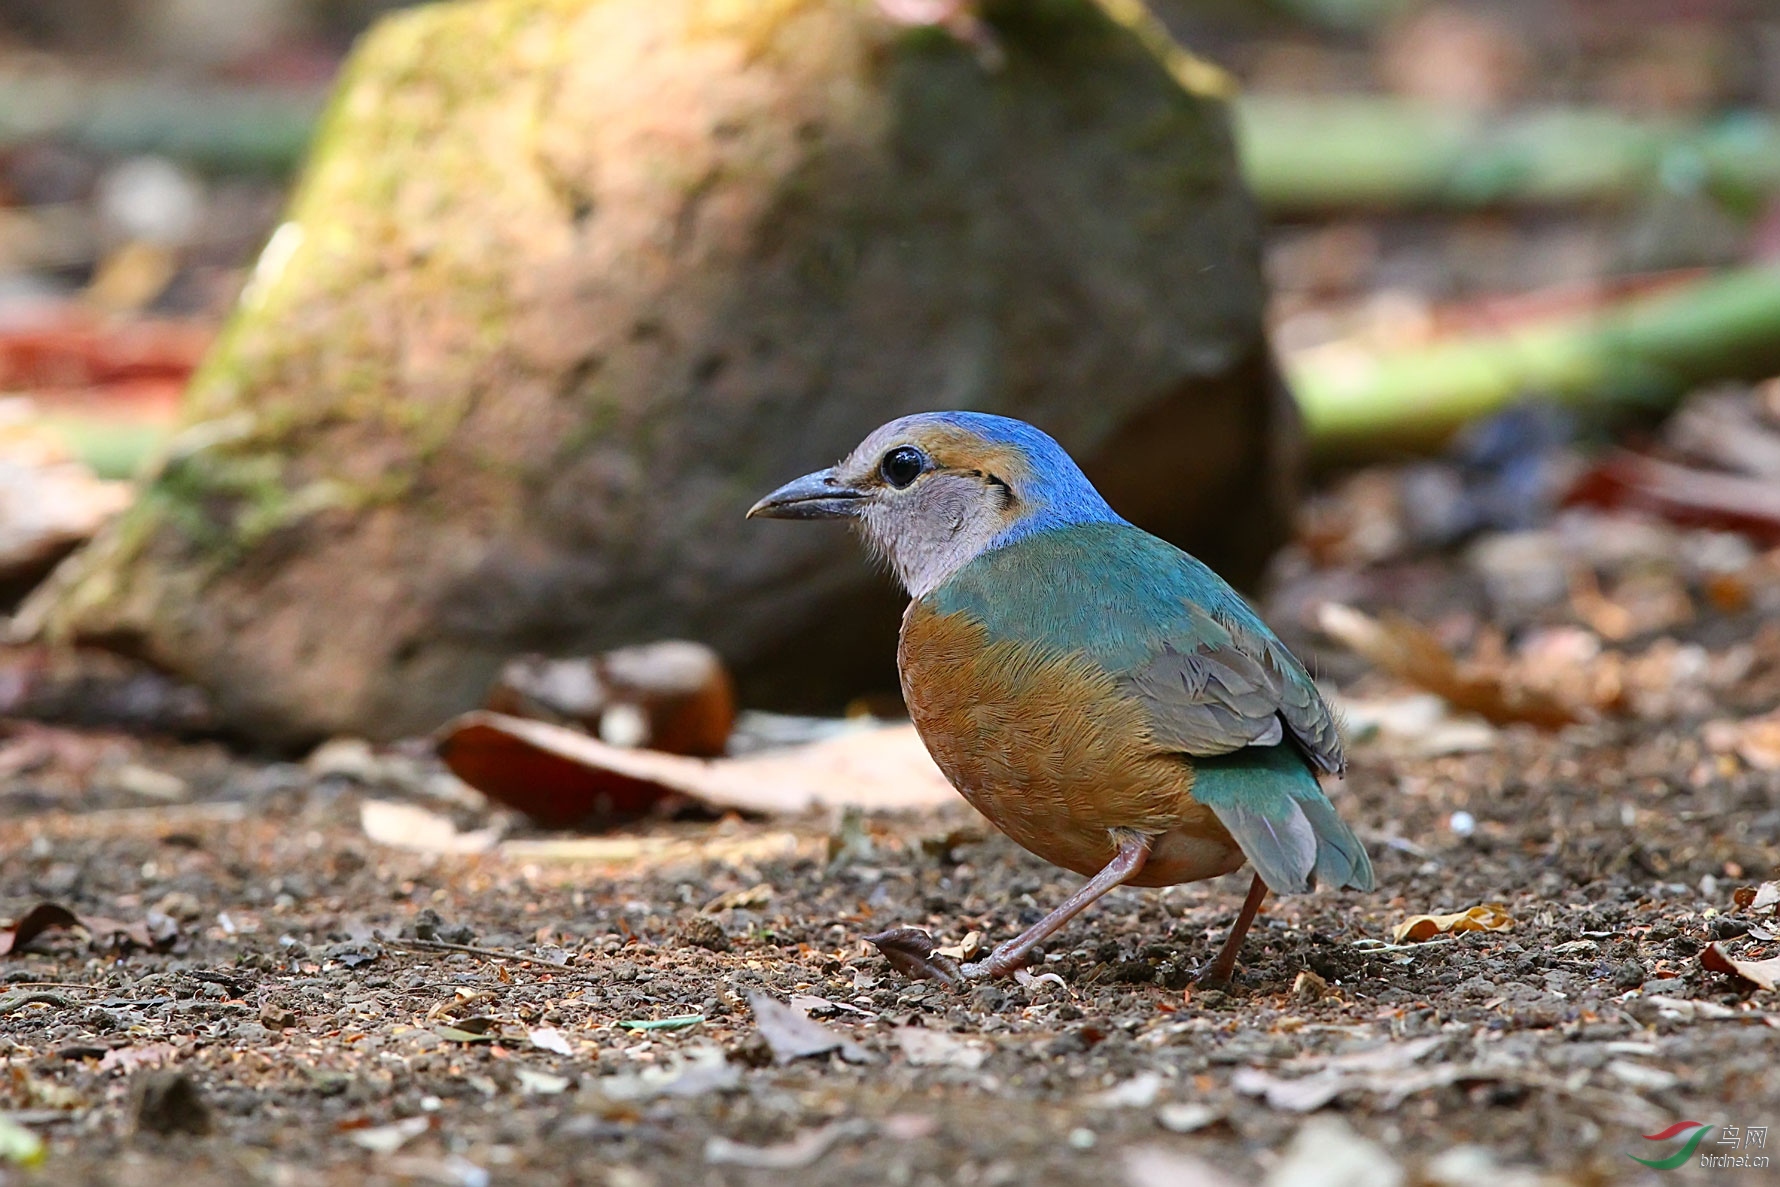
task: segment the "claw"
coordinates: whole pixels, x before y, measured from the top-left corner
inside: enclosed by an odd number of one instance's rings
[[[1231,973],[1217,967],[1217,961],[1209,961],[1192,974],[1192,984],[1206,988],[1222,988],[1228,985],[1231,979]]]
[[[1002,945],[981,960],[963,965],[959,971],[965,978],[995,978],[1009,975],[1018,969],[1025,967],[1028,962],[1027,953],[1022,953],[1009,957],[1003,951],[1012,945]]]
[[[936,951],[932,938],[926,931],[912,927],[899,927],[865,937],[866,941],[874,945],[894,969],[912,978],[940,980],[954,986],[961,986],[971,974],[960,968],[957,961]]]

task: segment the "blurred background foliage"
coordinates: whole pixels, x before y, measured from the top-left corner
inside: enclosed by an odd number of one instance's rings
[[[1275,332],[1316,430],[1353,443],[1423,409],[1435,437],[1470,415],[1541,390],[1588,404],[1599,395],[1667,399],[1714,371],[1761,371],[1780,308],[1766,275],[1706,324],[1680,327],[1689,355],[1655,381],[1611,353],[1674,345],[1661,309],[1653,333],[1576,343],[1567,331],[1576,316],[1702,278],[1689,270],[1760,266],[1780,250],[1780,12],[1746,0],[1535,2],[1517,0],[1161,0],[1153,9],[1184,46],[1233,75],[1245,171],[1274,224],[1268,255]],[[0,319],[16,323],[28,307],[76,299],[88,308],[215,325],[273,224],[334,70],[358,31],[397,4],[376,0],[16,0],[0,5]],[[0,389],[33,393],[84,455],[110,475],[128,473],[168,414],[167,387],[135,382],[100,415],[90,405],[110,370],[80,392],[88,345],[67,343],[66,383],[32,372],[32,348],[0,343]],[[1415,354],[1423,347],[1531,326],[1559,334],[1482,357]],[[1363,364],[1381,355],[1390,361],[1381,377]]]
[[[1233,115],[1244,173],[1267,220],[1268,326],[1325,476],[1357,461],[1438,452],[1464,427],[1528,401],[1565,405],[1564,415],[1508,450],[1503,467],[1538,471],[1552,444],[1638,442],[1686,394],[1722,382],[1752,384],[1780,371],[1780,9],[1750,0],[1156,0],[1151,10],[1183,48],[1233,81]],[[0,411],[8,432],[48,430],[77,463],[108,480],[127,479],[169,433],[185,383],[235,302],[279,217],[331,81],[358,33],[397,5],[373,0],[13,0],[0,4]],[[54,500],[59,514],[0,584],[15,597],[118,508],[120,493],[101,484],[83,495],[64,469]],[[1652,492],[1658,471],[1618,467],[1588,489],[1603,498],[1709,507],[1694,518],[1743,525],[1780,520],[1763,492],[1689,486]],[[1694,453],[1721,464],[1734,428]],[[1476,526],[1490,515],[1455,503],[1449,517]]]

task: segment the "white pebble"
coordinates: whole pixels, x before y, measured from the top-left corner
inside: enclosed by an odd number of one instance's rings
[[[173,162],[160,157],[146,156],[129,159],[109,170],[99,182],[97,198],[100,215],[110,229],[123,238],[177,248],[190,241],[203,215],[204,197],[202,185]]]
[[[601,740],[612,746],[629,749],[643,746],[649,739],[651,730],[649,719],[640,707],[626,703],[617,703],[606,708],[599,719],[599,733]]]

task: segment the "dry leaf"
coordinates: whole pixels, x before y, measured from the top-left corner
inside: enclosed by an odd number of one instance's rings
[[[1740,978],[1762,989],[1772,990],[1780,986],[1780,956],[1758,961],[1741,960],[1728,956],[1714,943],[1708,945],[1701,955],[1701,965],[1708,970]]]
[[[864,1138],[876,1128],[868,1122],[853,1119],[835,1122],[800,1134],[786,1142],[760,1147],[739,1143],[721,1136],[712,1136],[706,1142],[704,1156],[707,1163],[767,1170],[785,1170],[800,1169],[815,1164],[838,1140]]]
[[[875,1056],[850,1039],[832,1030],[793,1008],[764,993],[750,992],[747,999],[754,1012],[759,1031],[773,1052],[775,1059],[782,1064],[801,1058],[838,1051],[846,1062],[859,1063],[875,1062]]]
[[[656,813],[686,798],[718,811],[733,810],[765,814],[796,814],[813,807],[860,807],[885,810],[910,810],[950,803],[956,794],[933,764],[912,726],[862,729],[819,742],[732,759],[705,760],[612,746],[564,726],[476,711],[457,718],[441,731],[437,745],[440,756],[458,777],[497,800],[522,811],[545,826],[608,825]]]
[[[693,835],[562,836],[504,840],[498,847],[498,852],[511,860],[522,862],[596,863],[615,866],[644,862],[665,866],[684,861],[710,862],[734,866],[793,857],[800,852],[798,836],[789,832],[731,836],[709,830]]]
[[[973,1070],[982,1066],[990,1053],[989,1048],[981,1042],[964,1040],[947,1032],[920,1027],[902,1026],[895,1031],[896,1042],[910,1063],[919,1066],[947,1066]]]
[[[747,908],[761,906],[770,901],[774,893],[774,889],[770,884],[762,883],[755,885],[730,891],[713,898],[701,908],[702,913],[716,914],[726,910]]]
[[[1780,543],[1780,487],[1771,480],[1696,469],[1619,449],[1607,455],[1576,482],[1564,500],[1567,504],[1630,509],[1655,515],[1678,525],[1737,532],[1768,545]]]
[[[712,1045],[693,1046],[682,1056],[673,1057],[664,1063],[645,1066],[635,1071],[601,1077],[594,1086],[599,1095],[614,1101],[643,1101],[665,1096],[692,1097],[734,1089],[741,1083],[741,1068],[728,1060],[722,1049]]]
[[[1780,711],[1739,721],[1713,721],[1706,724],[1702,732],[1708,748],[1715,753],[1736,753],[1751,769],[1765,772],[1780,771]]]
[[[961,962],[973,960],[983,949],[983,937],[979,931],[971,930],[958,944],[935,948],[935,952]]]
[[[143,1067],[160,1065],[174,1059],[177,1053],[173,1045],[166,1043],[150,1043],[141,1046],[113,1048],[105,1053],[96,1070],[101,1074],[112,1071],[133,1072]]]
[[[58,903],[38,903],[20,917],[8,931],[0,931],[0,956],[9,955],[21,949],[46,931],[57,928],[79,928],[88,932],[94,946],[103,949],[139,948],[151,951],[165,951],[178,938],[179,930],[176,921],[161,913],[150,910],[142,921],[127,922],[96,915],[79,916]]]
[[[1126,1187],[1236,1187],[1241,1181],[1213,1163],[1187,1153],[1155,1146],[1140,1146],[1126,1149],[1121,1156]]]
[[[1162,1076],[1154,1071],[1146,1071],[1099,1092],[1084,1097],[1080,1100],[1084,1107],[1104,1109],[1131,1108],[1148,1108],[1154,1105],[1159,1096],[1164,1083]]]
[[[517,1067],[514,1072],[523,1093],[528,1095],[545,1096],[559,1095],[568,1090],[573,1081],[568,1077],[524,1067]]]
[[[427,1114],[399,1120],[391,1124],[354,1131],[350,1135],[350,1140],[355,1144],[371,1152],[385,1155],[392,1154],[414,1138],[427,1131],[433,1123],[433,1118]]]
[[[46,902],[34,905],[16,920],[10,929],[0,932],[0,956],[10,955],[22,949],[45,931],[60,928],[72,928],[81,926],[80,920],[73,912],[58,904]]]
[[[164,951],[171,947],[179,935],[178,922],[161,912],[149,910],[141,921],[129,922],[96,915],[82,915],[79,924],[90,933],[95,946],[104,949],[126,949],[133,947],[149,951]]]
[[[1345,696],[1331,697],[1331,704],[1350,737],[1360,741],[1375,736],[1386,748],[1419,757],[1434,757],[1492,750],[1502,743],[1497,729],[1474,715],[1456,713],[1445,699],[1431,693],[1419,692],[1395,697],[1363,699]]]
[[[1576,710],[1544,692],[1506,681],[1504,673],[1464,669],[1428,629],[1400,615],[1388,614],[1376,619],[1345,605],[1327,602],[1319,609],[1318,624],[1325,633],[1385,671],[1440,696],[1457,709],[1477,714],[1496,726],[1524,722],[1549,730],[1579,721]]]
[[[809,1016],[824,1016],[842,1013],[851,1013],[874,1021],[879,1017],[876,1012],[846,1003],[836,1002],[820,996],[806,993],[792,993],[789,998],[789,1004],[795,1009]]]
[[[1425,941],[1441,934],[1458,933],[1473,931],[1499,931],[1511,927],[1514,922],[1503,904],[1483,904],[1461,912],[1441,915],[1416,915],[1402,922],[1393,931],[1393,942],[1398,943]]]
[[[1258,1067],[1239,1068],[1230,1084],[1240,1094],[1263,1097],[1269,1107],[1290,1112],[1314,1112],[1347,1091],[1364,1091],[1388,1094],[1398,1099],[1461,1078],[1471,1070],[1459,1064],[1444,1064],[1434,1068],[1412,1071],[1413,1065],[1445,1042],[1439,1035],[1392,1043],[1321,1060],[1313,1073],[1296,1078],[1280,1077]]]
[[[129,504],[134,492],[128,483],[101,480],[83,463],[71,458],[54,432],[24,418],[30,406],[18,400],[0,401],[0,580],[29,588],[62,557],[89,538]]]
[[[541,1027],[530,1030],[528,1037],[532,1045],[541,1049],[561,1055],[570,1056],[574,1055],[574,1049],[566,1037],[554,1027]]]
[[[1305,1187],[1341,1184],[1350,1187],[1399,1187],[1407,1180],[1404,1171],[1385,1147],[1360,1135],[1344,1120],[1332,1116],[1307,1119],[1300,1127],[1269,1172],[1269,1187]]]
[[[461,833],[450,819],[414,805],[392,801],[366,800],[360,807],[360,826],[369,839],[394,848],[429,854],[470,854],[484,852],[493,846],[499,838],[499,829],[483,829]]]

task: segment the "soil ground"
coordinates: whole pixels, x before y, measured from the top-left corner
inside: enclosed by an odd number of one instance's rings
[[[1569,1182],[1772,1181],[1772,1170],[1645,1170],[1680,1145],[1641,1138],[1685,1119],[1746,1130],[1780,1123],[1780,995],[1701,968],[1707,943],[1743,958],[1771,955],[1774,920],[1737,907],[1735,890],[1773,878],[1780,858],[1780,776],[1723,730],[1773,707],[1780,684],[1780,635],[1759,608],[1724,613],[1704,604],[1684,627],[1607,648],[1650,682],[1639,708],[1549,734],[1514,725],[1447,747],[1431,725],[1418,741],[1360,736],[1338,803],[1372,848],[1380,890],[1270,899],[1232,985],[1214,992],[1187,984],[1233,917],[1248,875],[1166,890],[1117,890],[1053,944],[1039,978],[954,989],[899,977],[859,937],[897,923],[924,926],[946,941],[1009,936],[1076,883],[987,829],[964,805],[926,817],[660,823],[608,840],[603,861],[552,858],[537,846],[460,857],[405,853],[367,840],[358,813],[363,799],[414,798],[441,812],[425,762],[405,758],[348,775],[188,748],[62,734],[56,758],[4,782],[0,914],[45,902],[177,933],[159,953],[52,931],[0,965],[0,1100],[49,1141],[44,1169],[14,1179],[59,1184],[271,1183],[928,1184],[1263,1182],[1302,1184]],[[1338,579],[1372,608],[1398,603],[1448,627],[1477,603],[1476,580],[1457,560],[1438,558],[1345,570]],[[762,991],[792,1002],[858,1047],[776,1064],[747,997]],[[1394,946],[1393,928],[1411,915],[1502,903],[1513,926]],[[1326,670],[1360,707],[1405,687],[1332,653]],[[183,779],[186,802],[144,807],[153,780],[117,777],[120,761]],[[1337,578],[1312,572],[1285,586],[1279,614]],[[535,960],[422,948],[416,935]],[[449,808],[466,827],[491,818],[468,802]],[[677,1029],[626,1026],[689,1015],[702,1019]],[[1697,1153],[1728,1150],[1720,1128]]]

